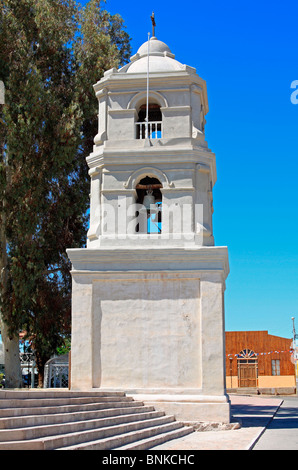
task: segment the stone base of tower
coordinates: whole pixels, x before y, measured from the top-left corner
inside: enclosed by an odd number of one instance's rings
[[[225,282],[228,272],[227,247],[170,248],[156,248],[144,249],[135,247],[128,249],[70,249],[68,254],[72,264],[72,335],[71,358],[71,388],[76,390],[113,389],[122,390],[140,400],[153,404],[158,409],[172,413],[181,421],[211,421],[227,423],[230,418],[230,406],[225,390],[224,296]]]
[[[230,423],[230,401],[228,395],[216,396],[210,396],[202,395],[202,390],[184,390],[186,389],[158,390],[143,389],[137,390],[125,389],[117,388],[117,391],[121,391],[132,397],[135,401],[140,401],[147,405],[152,406],[158,411],[162,411],[167,414],[174,415],[178,421],[185,423],[211,422],[214,423]],[[111,391],[110,387],[108,390]]]
[[[152,394],[132,394],[133,398],[141,401],[148,405],[152,405],[158,411],[162,411],[168,414],[174,415],[178,421],[182,421],[184,423],[195,423],[202,422],[223,423],[225,424],[230,423],[230,400],[226,395],[218,396],[206,396],[198,394],[189,395],[187,394],[179,394],[178,390],[176,393]]]

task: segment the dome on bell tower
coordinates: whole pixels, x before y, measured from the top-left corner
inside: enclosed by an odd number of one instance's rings
[[[154,37],[149,39],[149,65],[150,73],[159,72],[168,72],[182,70],[185,66],[176,60],[175,61],[175,56],[171,51],[168,45]],[[148,40],[142,44],[135,55],[131,57],[131,62],[121,70],[124,72],[129,73],[146,73],[148,64]]]
[[[169,47],[163,42],[159,40],[155,37],[151,37],[149,45],[150,49],[150,54],[156,53],[164,55],[164,52],[172,53]],[[140,56],[141,58],[143,55],[147,55],[148,47],[148,41],[145,42],[145,43],[141,45],[137,52]]]

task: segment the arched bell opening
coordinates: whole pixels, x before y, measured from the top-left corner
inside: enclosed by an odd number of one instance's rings
[[[162,115],[159,104],[149,103],[148,110],[148,124],[146,119],[147,117],[147,104],[142,104],[139,109],[138,114],[138,120],[136,124],[136,138],[139,139],[151,138],[152,139],[158,139],[162,137]]]
[[[139,222],[136,227],[136,233],[146,233],[150,234],[155,233],[161,233],[162,229],[162,194],[161,192],[162,184],[157,178],[146,176],[140,180],[136,187],[137,198],[136,199],[136,203],[142,205],[142,209],[138,211],[137,216],[143,218],[143,222]]]

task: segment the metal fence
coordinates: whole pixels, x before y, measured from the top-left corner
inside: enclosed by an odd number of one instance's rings
[[[68,388],[69,376],[69,366],[68,362],[61,362],[55,361],[55,358],[47,362],[45,367],[44,376],[44,388]]]

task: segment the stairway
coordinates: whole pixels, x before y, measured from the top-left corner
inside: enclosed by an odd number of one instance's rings
[[[60,389],[46,389],[44,390],[0,390],[0,450],[144,450],[176,438],[181,437],[193,431],[191,427],[184,426],[175,420],[174,416],[166,416],[164,412],[157,411],[151,406],[146,406],[121,392],[98,391],[94,392],[79,392]]]

